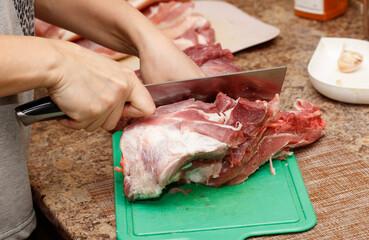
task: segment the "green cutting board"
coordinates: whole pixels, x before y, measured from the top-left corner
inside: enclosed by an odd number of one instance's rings
[[[117,240],[134,239],[190,239],[233,240],[243,239],[252,236],[305,231],[313,227],[317,220],[294,155],[292,155],[285,161],[274,160],[273,163],[276,170],[276,175],[271,175],[269,165],[265,164],[253,174],[243,183],[233,186],[225,186],[218,188],[214,188],[193,184],[184,185],[179,188],[192,190],[186,195],[180,192],[171,194],[165,190],[159,199],[139,201],[132,203],[125,198],[123,190],[123,173],[114,172],[115,188],[115,203]],[[119,144],[122,131],[113,134],[113,148],[114,166],[119,166],[121,155]]]

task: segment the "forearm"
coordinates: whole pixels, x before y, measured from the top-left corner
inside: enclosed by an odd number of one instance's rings
[[[43,87],[48,87],[52,84],[53,78],[58,70],[57,67],[57,62],[60,61],[59,56],[51,44],[54,41],[45,39],[33,37],[16,36],[0,35],[0,97],[6,96],[36,88]]]
[[[138,56],[140,59],[140,65],[141,75],[144,83],[153,83],[199,77],[204,75],[200,68],[181,51],[176,46],[173,41],[166,36],[146,17],[143,14],[123,0],[35,0],[35,10],[36,16],[45,21],[72,31],[90,40],[116,51]]]
[[[35,0],[35,9],[36,17],[58,26],[68,29],[84,37],[114,50],[134,55],[137,55],[145,49],[147,44],[154,42],[167,41],[168,39],[143,15],[137,10],[131,6],[126,1],[120,0],[108,0],[104,1],[96,0]]]

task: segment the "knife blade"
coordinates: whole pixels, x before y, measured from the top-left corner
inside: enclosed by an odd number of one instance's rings
[[[284,66],[279,67],[226,74],[192,79],[173,81],[161,83],[145,85],[157,107],[173,103],[192,98],[206,102],[210,102],[214,101],[217,94],[221,92],[235,99],[240,97],[252,100],[263,100],[270,101],[275,95],[280,94],[287,68]],[[16,117],[25,126],[41,121],[50,120],[68,116],[61,111],[55,103],[47,96],[21,105],[15,108]]]

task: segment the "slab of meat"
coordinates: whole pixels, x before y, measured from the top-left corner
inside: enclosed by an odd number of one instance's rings
[[[171,1],[169,2],[160,2],[149,7],[143,10],[143,14],[149,19],[165,34],[172,39],[179,49],[183,50],[189,47],[201,44],[214,44],[215,40],[215,33],[211,26],[210,22],[204,17],[197,13],[194,13],[194,2],[183,2]]]
[[[242,182],[269,158],[276,157],[283,159],[289,154],[288,150],[293,147],[305,145],[314,141],[323,135],[325,123],[321,118],[321,111],[315,105],[303,100],[297,100],[295,104],[295,111],[282,113],[279,109],[279,98],[277,94],[271,102],[259,101],[250,101],[242,98],[234,100],[221,93],[219,93],[214,103],[206,103],[192,99],[165,106],[159,107],[154,115],[140,119],[123,129],[120,145],[123,155],[121,161],[122,168],[116,169],[124,173],[124,193],[130,201],[159,197],[164,187],[172,182],[185,183],[191,182],[214,187],[237,184]]]

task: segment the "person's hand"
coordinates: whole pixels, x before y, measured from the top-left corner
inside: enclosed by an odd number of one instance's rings
[[[151,46],[145,50],[140,50],[139,54],[140,60],[140,67],[141,75],[143,80],[146,84],[163,82],[175,80],[180,80],[193,78],[204,77],[205,75],[201,69],[185,54],[175,46],[171,39],[165,39],[160,41],[155,41],[159,45]]]
[[[70,119],[64,119],[60,120],[61,124],[67,127],[75,129],[85,129],[89,132],[101,127],[107,130],[112,130],[116,125],[121,116],[136,117],[140,117],[152,114],[155,110],[155,106],[150,95],[146,89],[141,83],[133,71],[123,65],[72,43],[58,41],[54,41],[53,44],[59,53],[60,59],[58,59],[60,66],[56,67],[52,75],[53,82],[48,89],[51,98],[58,106]]]

